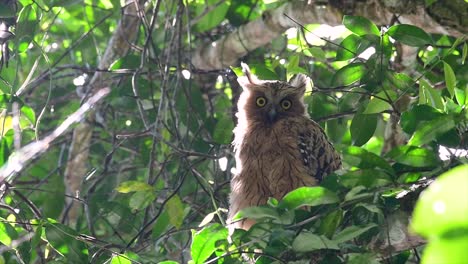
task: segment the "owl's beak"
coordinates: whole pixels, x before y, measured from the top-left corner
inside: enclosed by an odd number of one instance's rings
[[[268,112],[268,118],[270,122],[271,122],[275,121],[277,116],[277,112],[275,108],[271,108]]]

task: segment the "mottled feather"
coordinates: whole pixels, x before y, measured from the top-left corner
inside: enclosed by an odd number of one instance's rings
[[[300,74],[294,77],[290,82],[270,81],[259,80],[255,75],[251,74],[247,65],[243,65],[245,76],[238,78],[243,90],[238,102],[238,124],[234,130],[235,138],[233,142],[236,159],[236,170],[231,181],[230,209],[228,219],[229,223],[235,214],[243,208],[265,204],[270,196],[280,200],[287,193],[299,187],[316,185],[325,176],[341,166],[341,158],[327,138],[322,128],[309,118],[303,100],[307,79],[305,75]],[[247,229],[255,222],[248,219],[233,224],[232,227]],[[264,98],[260,102],[261,108],[258,103],[259,98]]]

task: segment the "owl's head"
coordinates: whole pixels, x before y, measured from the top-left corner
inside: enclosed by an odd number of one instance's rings
[[[246,64],[242,63],[243,72],[245,76],[238,77],[238,81],[243,90],[238,103],[239,119],[245,118],[247,120],[262,122],[268,124],[272,124],[279,120],[293,116],[306,115],[306,106],[303,101],[307,79],[306,75],[300,74],[293,77],[289,82],[285,82],[268,80],[259,80],[256,76],[251,73],[249,68]]]

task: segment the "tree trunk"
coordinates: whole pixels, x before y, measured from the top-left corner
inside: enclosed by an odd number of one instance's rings
[[[82,181],[89,171],[88,164],[92,132],[93,134],[95,112],[92,112],[85,121],[81,122],[74,130],[65,173],[65,185],[67,188],[67,193],[73,197],[78,196]],[[130,0],[123,11],[123,16],[110,40],[107,48],[99,63],[98,69],[107,69],[116,60],[123,57],[127,54],[136,38],[140,24],[137,5],[144,6],[140,3]],[[103,83],[103,72],[97,71],[94,75],[83,93],[84,98],[102,87],[113,85],[109,83]],[[69,199],[68,204],[69,208],[67,217],[70,222],[74,223],[78,214],[79,206],[73,199]]]
[[[340,25],[344,14],[348,14],[364,16],[379,25],[389,25],[395,20],[405,24],[411,24],[419,27],[430,33],[448,34],[457,37],[468,33],[468,16],[467,3],[463,0],[453,0],[437,1],[428,7],[424,7],[424,1],[418,1],[402,0],[398,1],[382,0],[363,0],[359,1],[331,0],[327,2],[314,1],[310,3],[303,1],[294,1],[286,3],[278,8],[264,13],[261,17],[242,26],[233,32],[216,41],[202,45],[195,51],[192,62],[196,69],[210,70],[221,69],[236,64],[237,60],[253,50],[269,43],[286,30],[298,25],[286,16],[289,16],[302,25],[314,23],[327,24],[333,26]]]

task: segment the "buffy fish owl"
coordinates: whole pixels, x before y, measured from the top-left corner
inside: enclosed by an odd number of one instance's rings
[[[238,102],[238,123],[234,130],[235,137],[233,143],[236,161],[236,170],[231,181],[230,207],[228,219],[229,224],[233,216],[243,208],[265,204],[270,196],[279,200],[287,193],[299,187],[316,185],[328,174],[341,167],[341,158],[327,138],[321,127],[309,118],[306,107],[303,100],[307,78],[304,74],[298,74],[288,82],[260,80],[250,72],[249,68],[246,64],[242,64],[244,76],[238,78],[239,83],[243,89]],[[255,223],[251,220],[245,219],[230,225],[235,228],[248,229]]]

